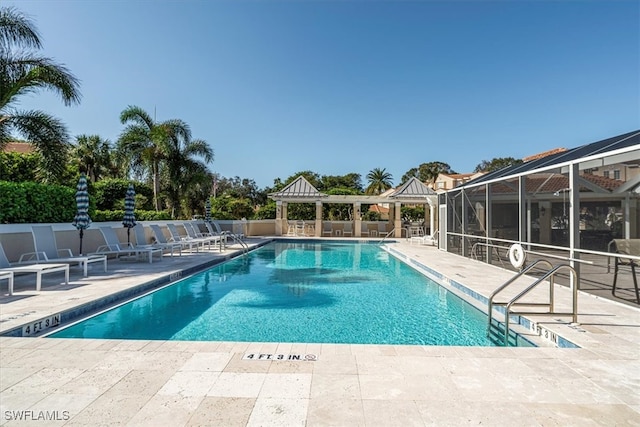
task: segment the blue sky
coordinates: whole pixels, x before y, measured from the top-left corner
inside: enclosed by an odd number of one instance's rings
[[[23,99],[19,108],[40,108],[65,121],[72,135],[95,134],[115,142],[123,128],[118,114],[129,105],[136,105],[155,115],[158,121],[179,118],[190,124],[194,138],[205,139],[216,152],[209,169],[225,177],[253,178],[261,189],[305,169],[324,175],[360,174],[366,187],[366,173],[375,168],[386,168],[398,185],[402,174],[424,162],[446,162],[457,172],[471,172],[480,162],[498,157],[520,158],[558,147],[571,148],[640,128],[640,3],[636,1],[240,1],[128,1],[0,0],[0,6],[15,6],[34,20],[44,40],[44,54],[67,66],[81,81],[82,103],[67,108],[54,95],[43,92]]]

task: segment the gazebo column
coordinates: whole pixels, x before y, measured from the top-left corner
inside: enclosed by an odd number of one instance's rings
[[[321,201],[316,201],[316,205],[315,226],[315,236],[317,237],[321,237],[322,235],[322,220],[323,202]]]
[[[276,204],[276,208],[275,229],[275,235],[278,236],[282,236],[282,218],[283,202],[277,199]]]
[[[281,222],[282,234],[287,234],[288,232],[288,202],[284,201],[283,200],[282,207],[282,215]]]
[[[395,235],[394,237],[400,238],[402,233],[401,207],[401,203],[399,202],[395,202],[394,211],[394,221]]]
[[[355,202],[353,206],[353,210],[355,214],[354,217],[355,221],[354,222],[354,236],[357,237],[361,237],[361,221],[362,223],[361,214],[361,203],[359,202]]]

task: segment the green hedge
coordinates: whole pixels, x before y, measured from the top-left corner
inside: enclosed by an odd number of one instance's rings
[[[0,223],[53,223],[72,222],[76,212],[75,195],[75,189],[57,185],[45,185],[32,182],[14,182],[0,181]],[[91,214],[91,206],[88,214]]]
[[[134,212],[137,221],[148,221],[171,220],[171,216],[169,212],[165,211],[158,211],[160,212],[145,210],[135,210]],[[94,222],[109,222],[122,221],[124,214],[124,210],[96,210],[92,219]]]

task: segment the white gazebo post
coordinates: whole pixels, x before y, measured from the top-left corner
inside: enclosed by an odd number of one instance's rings
[[[275,230],[275,235],[278,236],[282,236],[282,208],[283,202],[277,199],[276,204],[276,209]]]
[[[356,202],[353,204],[354,218],[355,237],[361,237],[361,204],[360,202]]]
[[[317,237],[321,237],[322,235],[322,220],[323,202],[319,200],[317,201],[316,202],[316,206],[315,227],[315,236]]]
[[[429,234],[433,236],[435,231],[435,212],[434,205],[431,199],[427,198],[427,202],[429,207],[429,223],[430,225]]]
[[[395,210],[394,208],[395,214],[394,226],[395,230],[395,237],[400,238],[401,238],[402,231],[401,210],[401,203],[399,202],[395,202]]]

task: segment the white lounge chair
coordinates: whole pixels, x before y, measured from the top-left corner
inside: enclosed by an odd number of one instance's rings
[[[104,271],[107,272],[107,255],[84,255],[74,256],[71,250],[67,248],[58,250],[54,231],[51,225],[41,225],[39,226],[32,226],[32,233],[34,241],[35,252],[26,253],[21,255],[18,262],[20,264],[55,263],[62,263],[77,264],[83,267],[84,278],[88,276],[88,264],[101,261],[104,265]]]
[[[361,236],[365,236],[363,235],[369,236],[370,234],[368,227],[368,223],[367,223],[363,221],[361,223]]]
[[[169,241],[165,236],[162,230],[159,225],[155,224],[151,224],[150,227],[152,231],[155,241],[154,245],[155,245],[164,249],[169,249],[171,253],[171,256],[173,256],[173,250],[177,249],[181,257],[182,253],[182,249],[184,246],[181,242],[177,242]]]
[[[105,245],[99,246],[96,250],[95,254],[114,254],[118,257],[121,255],[133,255],[137,258],[143,255],[148,256],[149,263],[153,263],[153,254],[158,255],[160,260],[162,259],[163,252],[161,248],[146,247],[137,247],[129,243],[121,243],[114,229],[108,226],[103,226],[99,228],[105,240]]]
[[[187,233],[188,238],[192,240],[200,240],[204,242],[204,244],[208,244],[210,250],[212,244],[214,245],[220,242],[220,236],[214,236],[208,233],[204,235],[200,230],[195,228],[195,224],[190,222],[186,222],[182,224],[184,228]]]
[[[386,223],[384,222],[378,222],[377,227],[377,231],[379,236],[386,236],[387,233],[386,228]]]
[[[173,252],[174,248],[178,249],[179,255],[181,255],[181,251],[182,245],[178,244],[168,243],[169,242],[162,243],[158,241],[157,237],[155,238],[156,242],[152,243],[147,242],[147,240],[143,224],[138,223],[133,228],[135,233],[136,241],[135,248],[153,248],[158,249],[163,252],[168,249],[170,252],[170,256],[173,257]],[[156,235],[152,228],[153,235]]]
[[[207,229],[210,235],[220,237],[220,249],[223,250],[226,246],[227,242],[227,238],[230,233],[222,230],[217,222],[204,222],[205,226]]]
[[[353,223],[351,222],[347,222],[344,224],[343,231],[343,236],[345,236],[348,234],[351,236],[353,236]]]
[[[9,279],[9,295],[13,295],[13,278],[14,274],[27,273],[36,273],[36,292],[41,290],[42,275],[48,273],[61,272],[61,271],[65,273],[65,284],[69,284],[69,264],[64,263],[56,264],[36,264],[17,266],[12,265],[9,261],[1,244],[0,247],[0,279]]]
[[[184,248],[188,247],[190,252],[194,252],[193,251],[194,246],[197,253],[201,246],[204,249],[205,240],[195,240],[191,239],[186,235],[181,235],[174,224],[168,223],[167,228],[171,236],[170,240],[174,242],[180,242]]]
[[[412,246],[415,242],[417,244],[424,245],[437,246],[438,242],[437,240],[438,230],[431,235],[418,236],[414,236],[410,238],[410,243]]]

